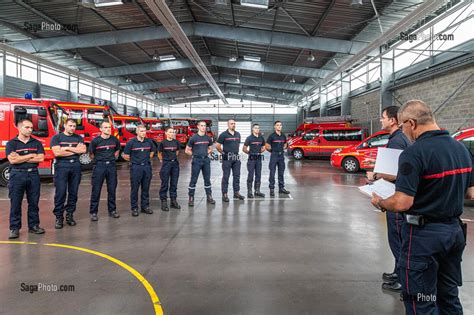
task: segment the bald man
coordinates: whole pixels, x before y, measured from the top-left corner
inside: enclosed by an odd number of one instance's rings
[[[400,279],[407,314],[462,314],[463,310],[458,295],[458,288],[462,283],[461,260],[466,241],[466,225],[460,220],[465,197],[472,199],[474,195],[474,175],[472,171],[472,157],[466,147],[449,136],[448,131],[440,130],[430,109],[422,100],[413,100],[407,102],[399,111],[399,122],[403,132],[414,143],[403,151],[399,158],[399,169],[396,181],[396,191],[394,195],[386,199],[373,195],[372,204],[383,211],[404,212],[405,218],[401,232],[402,242],[399,260]]]

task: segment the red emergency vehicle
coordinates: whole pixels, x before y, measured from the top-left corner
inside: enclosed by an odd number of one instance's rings
[[[189,123],[188,134],[189,134],[189,138],[198,132],[197,122],[201,120],[199,119],[193,118],[189,118],[191,119],[188,119]],[[202,119],[202,120],[206,122],[207,127],[206,128],[206,134],[213,139],[214,143],[216,140],[215,134],[212,131],[212,120],[210,119]]]
[[[159,143],[164,140],[165,136],[165,132],[164,130],[163,123],[159,118],[153,117],[144,117],[142,119],[147,129],[147,137],[153,140],[157,143]]]
[[[120,157],[122,157],[124,147],[128,141],[136,136],[136,127],[139,125],[144,124],[143,120],[137,116],[130,116],[114,114],[113,116],[113,123],[114,127],[117,131],[119,140],[121,145]]]
[[[459,141],[465,145],[471,153],[472,154],[474,155],[474,125],[473,127],[465,128],[458,131],[453,134],[452,137],[458,141]]]
[[[329,156],[337,149],[344,148],[361,142],[364,138],[366,133],[365,129],[358,127],[333,127],[325,125],[317,125],[317,126],[288,141],[288,154],[299,160],[303,159],[304,157],[317,156]]]
[[[297,129],[294,132],[288,136],[289,142],[292,138],[299,137],[304,133],[311,130],[320,127],[318,126],[335,127],[351,127],[353,120],[348,116],[329,116],[325,117],[310,117],[305,119],[303,123],[299,125]]]
[[[171,127],[176,131],[176,139],[179,143],[180,141],[181,146],[185,146],[187,143],[189,139],[188,131],[189,129],[189,122],[187,118],[160,118],[163,122],[163,126],[164,128]]]
[[[360,170],[360,169],[369,170],[374,168],[374,162],[377,156],[378,148],[387,146],[390,134],[386,131],[380,131],[367,138],[363,141],[355,145],[340,149],[334,151],[331,156],[331,166],[338,168],[342,168],[347,172],[354,173]]]

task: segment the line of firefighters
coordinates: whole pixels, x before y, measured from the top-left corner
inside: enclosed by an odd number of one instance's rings
[[[180,144],[175,138],[175,130],[170,127],[166,129],[166,138],[156,146],[152,140],[146,137],[146,127],[140,124],[136,129],[136,137],[128,141],[123,151],[123,158],[129,162],[131,186],[130,200],[132,216],[138,216],[139,212],[151,214],[149,193],[152,176],[151,158],[157,153],[162,165],[160,170],[161,186],[160,190],[161,210],[169,212],[169,207],[177,209],[181,208],[177,201],[177,186],[180,169],[178,159]],[[33,125],[29,119],[22,119],[17,123],[18,135],[6,144],[6,154],[10,163],[9,197],[11,202],[10,217],[10,239],[15,239],[19,237],[21,226],[21,205],[26,192],[28,204],[28,225],[30,233],[42,234],[46,231],[41,227],[39,218],[40,180],[38,172],[38,164],[44,160],[44,148],[40,141],[32,137]],[[79,156],[87,152],[87,148],[81,136],[76,134],[76,120],[68,119],[64,125],[64,132],[56,135],[51,139],[51,149],[55,157],[54,166],[54,180],[55,190],[54,201],[55,229],[64,228],[64,220],[68,226],[76,226],[74,218],[82,174]],[[285,164],[284,151],[287,146],[287,138],[282,132],[282,123],[278,120],[274,124],[274,131],[266,141],[260,133],[260,125],[254,124],[252,128],[252,134],[246,138],[242,150],[248,157],[247,198],[266,197],[260,190],[263,151],[271,151],[269,166],[270,173],[269,180],[270,197],[275,197],[275,175],[278,169],[278,192],[282,194],[291,193],[285,188],[284,177]],[[113,218],[120,218],[116,206],[116,193],[117,181],[116,160],[120,151],[120,141],[112,135],[110,122],[105,121],[100,124],[101,134],[92,140],[89,146],[89,154],[94,161],[90,207],[91,221],[98,221],[98,211],[101,192],[105,180],[107,187],[107,205],[109,216]],[[213,152],[213,139],[206,134],[207,123],[201,120],[198,124],[198,132],[189,139],[184,153],[192,157],[191,177],[188,189],[188,206],[193,208],[197,180],[201,171],[204,179],[204,186],[208,204],[215,204],[212,194],[210,177],[211,171],[211,156]],[[245,200],[244,196],[240,194],[240,178],[241,158],[239,151],[241,140],[240,133],[236,131],[236,122],[231,118],[228,122],[228,129],[220,134],[217,140],[216,149],[221,154],[223,174],[221,186],[223,202],[229,202],[228,190],[230,173],[233,177],[233,198],[239,200]],[[138,199],[140,190],[140,208]],[[168,207],[168,195],[171,201]]]

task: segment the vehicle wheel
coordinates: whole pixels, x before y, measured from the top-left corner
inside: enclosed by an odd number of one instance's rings
[[[355,173],[359,171],[360,167],[359,163],[357,159],[353,157],[347,157],[343,160],[342,165],[343,168],[346,172],[351,173]]]
[[[293,150],[292,154],[293,156],[296,160],[300,160],[304,158],[304,154],[302,150],[300,149],[297,149]]]
[[[87,170],[91,169],[93,165],[93,161],[90,157],[88,151],[88,145],[86,153],[83,154],[79,156],[79,161],[81,165],[82,170]]]
[[[0,186],[6,186],[8,185],[9,177],[9,162],[5,162],[1,164],[0,165]]]

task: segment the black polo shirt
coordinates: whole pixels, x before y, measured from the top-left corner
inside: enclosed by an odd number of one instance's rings
[[[221,144],[224,153],[232,153],[237,154],[239,153],[239,149],[241,138],[240,133],[236,131],[235,130],[233,135],[228,131],[230,130],[226,130],[219,135],[217,142]]]
[[[201,136],[198,134],[196,134],[192,136],[188,142],[187,146],[191,148],[193,156],[202,157],[200,158],[207,157],[208,155],[208,147],[212,146],[213,142],[212,138],[206,135]]]
[[[397,129],[396,131],[389,136],[389,140],[387,144],[387,148],[402,150],[406,149],[407,147],[411,145],[411,143],[407,137],[403,133],[400,129]]]
[[[284,151],[284,146],[287,141],[286,138],[286,136],[282,133],[279,135],[275,132],[268,137],[267,142],[271,147],[271,151],[277,153],[285,152]]]
[[[130,162],[133,164],[141,164],[150,162],[150,153],[155,152],[156,150],[154,144],[152,140],[146,137],[143,141],[139,141],[136,137],[127,142],[124,151],[125,154],[130,155]]]
[[[467,188],[474,185],[472,169],[472,162],[470,154],[464,145],[450,137],[448,131],[436,130],[423,133],[414,143],[403,151],[399,159],[399,169],[396,182],[396,190],[414,197],[414,204],[407,214],[423,215],[433,219],[445,219],[457,217],[462,214],[464,200]]]
[[[95,161],[107,162],[108,161],[115,161],[115,153],[120,150],[120,142],[115,136],[110,136],[106,139],[99,135],[90,142],[89,149],[90,153],[94,154]]]
[[[257,137],[252,134],[251,135],[247,137],[244,143],[244,146],[248,146],[249,148],[249,154],[259,154],[261,153],[261,149],[265,144],[265,139],[260,135]]]
[[[84,143],[84,141],[82,137],[76,134],[74,134],[70,136],[65,135],[63,132],[52,137],[50,144],[51,148],[55,146],[66,147],[76,147],[80,143]],[[75,162],[79,162],[79,154],[73,154],[73,155],[65,157],[56,157],[54,158],[58,161],[66,160],[69,161],[73,160]]]
[[[26,144],[17,138],[19,137],[16,137],[7,142],[6,147],[6,157],[13,152],[16,152],[18,155],[23,156],[29,154],[44,154],[44,148],[40,141],[36,139],[30,137]],[[10,165],[11,168],[16,169],[20,169],[37,168],[38,163],[22,162],[24,163]]]
[[[164,161],[172,161],[177,159],[177,154],[175,153],[179,151],[180,143],[176,140],[174,139],[170,140],[164,139],[158,146],[158,152],[161,152]]]

